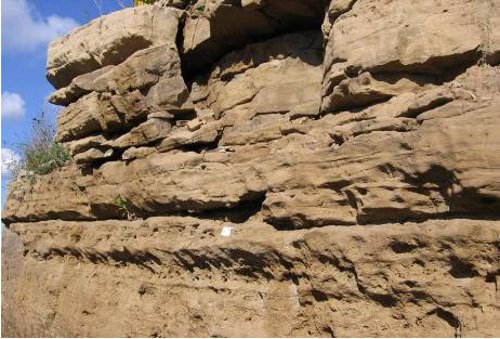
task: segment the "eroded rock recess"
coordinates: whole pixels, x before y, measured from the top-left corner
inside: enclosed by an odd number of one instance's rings
[[[500,327],[500,66],[500,2],[492,0],[282,0],[200,1],[162,0],[155,4],[126,9],[104,16],[52,42],[48,52],[47,77],[56,89],[49,101],[64,106],[58,117],[56,139],[68,147],[75,162],[38,179],[35,184],[18,180],[12,183],[3,213],[2,328],[4,336],[220,336],[387,336],[500,336]],[[232,227],[230,236],[220,235],[223,227]]]

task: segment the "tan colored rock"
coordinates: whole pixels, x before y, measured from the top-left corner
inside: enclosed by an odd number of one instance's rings
[[[349,203],[349,199],[340,192],[330,189],[312,189],[310,190],[288,190],[284,192],[274,193],[267,194],[263,206],[263,216],[266,221],[285,229],[294,227],[295,228],[309,227],[312,225],[318,226],[331,225],[353,225],[357,223],[356,218],[357,210]]]
[[[390,336],[495,337],[499,332],[498,292],[495,287],[498,276],[498,221],[456,219],[429,221],[423,223],[388,224],[375,227],[326,227],[319,229],[279,232],[263,222],[253,221],[238,224],[190,217],[162,217],[136,221],[116,220],[93,222],[54,221],[28,224],[16,224],[3,230],[2,283],[2,327],[4,335],[91,337],[211,337],[255,337]],[[223,225],[236,226],[230,237],[220,236]]]
[[[153,153],[156,152],[156,148],[152,147],[129,147],[122,155],[122,159],[125,160],[131,160],[144,158]]]
[[[260,142],[267,142],[278,139],[282,137],[282,129],[289,121],[288,117],[280,115],[266,115],[262,116],[258,116],[250,120],[237,121],[235,124],[224,129],[223,135],[220,141],[219,145],[239,145],[252,144]]]
[[[130,8],[101,17],[84,26],[74,30],[64,37],[55,40],[49,45],[47,61],[47,78],[57,89],[69,85],[72,79],[79,75],[88,73],[107,65],[116,65],[122,62],[136,51],[152,46],[167,43],[174,47],[178,23],[181,12],[172,8],[163,8],[156,6],[142,6],[135,8]]]
[[[415,93],[433,86],[428,82],[422,81],[422,77],[409,75],[403,76],[399,75],[391,77],[390,75],[379,79],[374,79],[370,73],[366,72],[354,78],[348,78],[342,81],[336,86],[328,99],[329,104],[337,110],[352,108],[367,105],[386,100],[396,95],[411,92]]]
[[[113,149],[108,149],[105,151],[96,148],[92,148],[84,152],[80,153],[73,157],[74,161],[78,164],[84,164],[93,162],[99,160],[107,159],[111,157],[114,153]]]
[[[74,77],[69,85],[58,90],[51,95],[48,100],[53,104],[66,106],[76,101],[81,97],[92,92],[94,89],[93,85],[95,80],[102,75],[106,73],[115,66],[109,65],[88,73]]]
[[[154,6],[165,7],[173,7],[181,9],[184,9],[186,6],[188,2],[187,0],[157,0],[154,2]]]
[[[90,73],[76,77],[69,86],[56,91],[49,100],[54,103],[67,105],[74,102],[82,96],[93,91],[101,92],[124,93],[139,90],[143,92],[149,91],[148,99],[150,105],[169,105],[182,106],[188,97],[186,86],[181,76],[180,60],[176,47],[169,44],[165,44],[141,50],[133,54],[122,63],[117,66],[107,66]]]
[[[500,32],[496,28],[500,23],[500,5],[498,2],[490,1],[486,3],[487,7],[487,15],[486,13],[487,21],[483,26],[483,30],[485,31],[486,35],[485,47],[483,52],[485,57],[485,61],[492,65],[500,65]]]
[[[384,81],[394,83],[393,77],[406,78],[405,72],[409,72],[432,75],[453,74],[460,66],[476,64],[481,54],[477,52],[487,42],[490,47],[492,35],[486,34],[490,29],[489,17],[492,9],[487,6],[488,1],[483,1],[465,4],[461,1],[433,1],[429,3],[398,0],[385,4],[383,11],[374,10],[370,3],[356,3],[349,11],[334,19],[326,49],[325,60],[326,76],[323,82],[323,112],[342,109],[343,105],[337,106],[336,96],[337,86],[348,78],[355,78],[360,74],[367,71]],[[352,100],[356,100],[357,93],[353,93]],[[334,7],[341,2],[332,2]],[[435,81],[441,81],[437,76]],[[344,96],[349,97],[349,91]]]
[[[330,35],[331,28],[335,20],[341,15],[349,11],[356,2],[356,0],[331,0],[322,25],[322,30],[324,34],[326,41]]]
[[[100,135],[92,136],[65,143],[65,145],[69,151],[72,156],[74,156],[79,153],[81,153],[95,147],[101,146],[108,141],[104,136]]]
[[[256,114],[287,113],[298,107],[307,108],[314,114],[318,114],[321,99],[319,95],[321,78],[321,56],[319,48],[320,42],[319,34],[312,32],[305,32],[294,34],[286,35],[261,43],[249,45],[242,52],[233,53],[222,59],[212,74],[208,86],[209,94],[207,102],[214,111],[216,116],[220,117],[224,112],[243,104],[248,104],[247,108]],[[278,47],[282,47],[282,54],[279,53]]]
[[[248,9],[254,10],[259,8],[262,7],[263,3],[263,1],[261,0],[242,0],[241,3],[242,7]]]
[[[96,337],[284,337],[499,336],[499,302],[500,136],[500,63],[498,31],[499,7],[494,1],[316,0],[171,1],[164,0],[106,17],[72,33],[54,43],[49,54],[50,74],[65,86],[50,99],[68,105],[59,115],[56,141],[64,142],[75,161],[40,177],[23,172],[9,186],[2,218],[2,333],[7,336]],[[182,34],[176,35],[182,11]],[[179,56],[175,42],[183,46]]]
[[[188,122],[186,126],[189,131],[192,132],[196,131],[196,130],[200,129],[203,124],[203,122],[198,118],[197,118]]]
[[[183,32],[183,50],[186,68],[190,72],[195,74],[207,69],[210,65],[226,53],[248,43],[274,34],[279,31],[295,30],[299,27],[310,29],[318,26],[324,18],[325,1],[321,0],[306,1],[298,0],[290,0],[285,3],[279,0],[253,1],[243,2],[242,7],[227,3],[222,0],[208,1],[199,1],[193,6],[186,19]]]
[[[162,141],[158,147],[159,151],[164,152],[178,148],[182,148],[186,146],[199,146],[208,145],[214,143],[220,135],[223,127],[221,123],[213,122],[204,125],[200,128],[191,132],[187,126],[175,129]]]
[[[190,90],[190,94],[189,98],[191,102],[196,103],[200,101],[205,100],[208,96],[209,95],[208,88],[199,78],[198,81],[194,81],[191,86]]]
[[[86,137],[92,134],[106,132],[111,132],[130,128],[132,122],[146,116],[146,108],[142,96],[138,90],[124,95],[112,95],[108,93],[101,93],[93,92],[81,98],[76,102],[71,104],[60,113],[57,122],[57,127],[56,140],[61,141],[69,141]]]
[[[189,93],[183,79],[180,74],[180,67],[179,69],[178,75],[173,77],[163,79],[150,89],[146,98],[148,105],[155,108],[160,108],[164,107],[168,109],[172,107],[180,107],[188,101]],[[172,110],[170,111],[174,112],[176,111]]]
[[[164,112],[160,111],[159,112],[155,112],[148,115],[148,119],[159,119],[170,120],[174,119],[175,116],[172,114],[168,112]]]
[[[394,100],[357,113],[346,112],[345,117],[333,115],[299,126],[282,127],[282,138],[277,135],[271,139],[249,139],[244,146],[235,139],[238,133],[233,134],[229,155],[223,162],[204,162],[201,154],[186,153],[190,160],[188,167],[177,159],[182,152],[156,154],[126,165],[120,162],[106,163],[89,178],[81,177],[78,173],[67,171],[42,178],[29,194],[13,185],[3,214],[4,222],[46,219],[49,215],[63,217],[69,211],[80,218],[93,219],[111,217],[109,210],[100,208],[110,203],[117,191],[137,208],[138,215],[170,211],[199,211],[230,207],[246,201],[260,199],[268,192],[285,192],[293,190],[333,189],[335,197],[344,196],[345,200],[337,203],[356,213],[356,223],[361,224],[375,224],[410,219],[425,219],[447,216],[466,215],[477,216],[497,213],[500,201],[500,186],[496,185],[498,159],[496,150],[499,146],[495,131],[500,122],[497,112],[500,106],[495,93],[500,93],[497,80],[499,72],[496,68],[472,68],[465,76],[456,79],[450,87],[461,85],[463,90],[469,90],[484,98],[481,102],[459,97],[452,101],[419,113],[415,118],[389,118],[401,111],[401,101]],[[173,129],[157,148],[162,153],[178,148],[217,153],[223,149],[213,146],[222,131],[222,122],[212,122],[191,133],[184,127]],[[323,209],[304,208],[302,219],[293,218],[293,209],[287,209],[290,218],[278,209],[270,208],[266,220],[277,220],[275,226],[282,227],[280,220],[290,220],[287,228],[322,225]],[[345,220],[345,212],[340,209],[327,215],[326,220]],[[73,183],[81,181],[86,193],[72,191]],[[44,202],[56,191],[63,198],[59,201],[52,199],[49,205]],[[343,126],[345,139],[335,137],[336,129]],[[57,188],[51,187],[53,181],[59,182]],[[270,121],[261,126],[273,126]],[[418,103],[421,97],[417,96],[413,99]],[[257,132],[256,126],[248,125]]]
[[[139,146],[149,144],[164,138],[167,137],[171,130],[172,125],[168,120],[153,118],[146,121],[135,127],[128,132],[122,135],[116,139],[105,144],[113,148],[125,148],[133,146]]]
[[[161,80],[180,77],[180,59],[176,47],[170,43],[166,43],[138,51],[133,54],[122,63],[114,67],[93,81],[93,90],[100,92],[114,92],[123,93],[128,91],[139,90],[144,91],[156,84]]]

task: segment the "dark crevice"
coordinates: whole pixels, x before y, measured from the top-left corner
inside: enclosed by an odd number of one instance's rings
[[[210,206],[207,204],[202,204],[197,201],[183,201],[180,211],[177,206],[180,202],[172,202],[172,204],[150,206],[150,211],[146,211],[130,204],[129,209],[138,217],[144,218],[155,217],[168,217],[172,216],[191,217],[207,220],[222,221],[238,223],[243,223],[261,211],[263,202],[265,199],[266,192],[250,192],[240,198],[239,202],[221,207],[221,203],[217,202]],[[117,209],[116,205],[113,204],[107,207],[113,210],[111,213],[116,213]]]
[[[396,306],[398,302],[396,298],[389,294],[378,294],[366,293],[367,296],[372,300],[376,302],[382,306],[388,308],[392,308]]]
[[[460,54],[435,57],[422,63],[417,63],[408,65],[402,64],[399,60],[382,65],[370,68],[365,70],[371,73],[374,78],[381,75],[384,73],[394,73],[395,75],[399,73],[406,73],[412,76],[421,76],[425,79],[433,79],[428,76],[434,77],[434,84],[439,85],[453,80],[458,76],[464,73],[469,68],[477,64],[481,58],[481,53],[478,49],[465,52]]]
[[[172,124],[175,125],[179,126],[179,122],[180,124],[183,120],[185,126],[185,122],[195,119],[197,116],[195,111],[194,109],[192,110],[186,110],[177,112],[172,120]]]
[[[447,323],[452,327],[458,330],[461,329],[462,326],[461,322],[458,317],[457,317],[452,313],[440,307],[437,308],[427,313],[427,315],[436,315]]]
[[[450,268],[449,272],[453,277],[458,279],[467,278],[471,278],[475,277],[479,275],[479,272],[475,269],[473,264],[469,262],[467,262],[457,257],[452,257],[450,260],[451,270]]]
[[[286,272],[283,276],[283,280],[287,280],[291,281],[294,285],[298,286],[300,282],[299,281],[299,276],[295,274],[290,272]]]
[[[248,10],[241,8],[239,1],[237,6],[223,5],[218,8],[210,19],[210,26],[211,38],[201,43],[193,50],[187,52],[181,49],[182,73],[188,83],[198,75],[208,72],[220,59],[230,52],[240,49],[248,44],[263,41],[280,35],[293,33],[310,29],[320,30],[323,19],[327,0],[318,0],[313,2],[295,2],[296,6],[305,6],[303,13],[287,13],[287,6],[282,6],[281,1],[268,2],[259,10]],[[238,22],[238,25],[226,26],[227,22],[231,23]]]
[[[332,144],[331,142],[330,146],[336,145],[338,147],[342,146],[345,142],[346,141],[343,136],[337,134],[333,134],[331,135],[330,135],[332,139]]]
[[[409,222],[418,223],[422,223],[432,220],[454,220],[459,219],[489,221],[500,221],[500,211],[490,213],[478,214],[474,214],[474,212],[460,213],[410,214],[404,213],[399,209],[381,208],[370,212],[381,216],[375,218],[373,214],[369,219],[362,216],[357,216],[357,224],[363,226],[376,226],[391,223],[403,224]],[[204,210],[187,210],[188,208],[181,210],[166,208],[168,211],[161,212],[162,208],[158,207],[155,212],[144,212],[135,215],[140,218],[180,216],[181,217],[195,217],[200,219],[224,221],[225,220],[237,223],[242,223],[261,211],[262,203],[250,200],[245,200],[240,203],[232,207],[227,208],[223,207],[215,207],[210,209],[206,205]],[[127,220],[121,217],[117,206],[111,203],[106,205],[90,205],[92,212],[97,217],[88,217],[72,211],[48,212],[45,217],[33,217],[2,219],[3,223],[8,229],[12,223],[39,222],[54,220],[92,222],[106,220]],[[292,223],[283,221],[264,220],[278,231],[294,231],[299,230]],[[353,224],[339,223],[327,223],[325,224],[310,224],[299,229],[308,229],[319,227],[340,226],[349,227]],[[246,211],[246,204],[253,206],[254,215],[250,210]]]
[[[324,183],[319,185],[318,187],[322,188],[326,188],[332,190],[336,192],[341,192],[342,189],[350,185],[352,183],[349,181],[340,179],[340,180],[329,182]]]
[[[316,289],[312,289],[311,292],[312,295],[317,302],[321,302],[328,301],[329,298],[327,294],[323,293],[323,292]]]
[[[126,149],[123,149],[113,148],[113,152],[111,156],[106,158],[98,159],[93,160],[84,164],[80,165],[80,168],[82,172],[88,171],[88,168],[94,169],[98,169],[99,168],[104,164],[108,162],[117,161],[122,161],[122,156]],[[106,148],[95,147],[98,149],[101,149],[103,152],[107,150]]]
[[[390,94],[373,92],[356,94],[347,93],[348,89],[345,89],[341,95],[334,96],[330,96],[331,102],[328,110],[323,108],[322,114],[324,115],[346,110],[353,112],[360,112],[372,106],[387,102],[395,95]],[[324,97],[327,99],[329,97]]]
[[[402,240],[394,239],[389,245],[394,252],[398,254],[412,252],[413,250],[425,247],[425,244],[424,244],[418,240],[418,239],[413,242],[407,242]]]
[[[226,248],[221,251],[225,254],[212,257],[189,250],[185,249],[173,254],[178,265],[193,273],[197,269],[208,271],[217,270],[232,271],[237,274],[256,280],[263,278],[267,280],[272,280],[276,278],[271,271],[269,258],[261,254],[257,254],[245,250],[232,248]]]
[[[223,221],[227,221],[237,223],[243,223],[249,220],[253,216],[257,214],[261,211],[263,202],[264,202],[266,195],[265,193],[257,193],[252,199],[244,200],[232,207],[228,208],[223,208],[215,209],[204,212],[193,214],[195,216],[202,219],[206,219]]]
[[[445,105],[453,101],[454,100],[450,97],[439,97],[425,105],[417,108],[409,109],[403,114],[400,115],[400,117],[412,118],[416,118],[421,114],[428,111],[432,110]]]
[[[322,332],[329,336],[331,338],[336,338],[336,336],[333,329],[330,326],[326,325],[327,326],[323,326],[321,330],[322,330]]]
[[[223,221],[237,223],[243,223],[249,220],[253,216],[260,213],[267,192],[250,192],[241,197],[239,202],[222,207],[223,203],[217,201],[211,205],[206,203],[201,203],[197,201],[183,201],[180,211],[178,206],[179,202],[173,202],[167,205],[157,205],[151,206],[149,211],[144,210],[128,202],[128,210],[138,218],[163,217],[179,216],[184,217],[194,217],[206,220]],[[45,218],[35,218],[31,217],[23,218],[13,218],[9,220],[2,220],[7,227],[12,223],[21,222],[36,222],[52,220],[73,221],[88,221],[90,222],[102,220],[126,220],[123,211],[113,201],[108,204],[90,204],[91,213],[97,217],[90,217],[84,216],[77,212],[70,211],[48,212]]]
[[[192,152],[200,154],[204,152],[205,152],[217,149],[219,146],[220,141],[224,133],[220,132],[217,136],[214,141],[210,142],[201,142],[189,144],[181,145],[177,147],[175,147],[175,150],[178,150],[184,152]]]
[[[485,282],[489,283],[493,283],[495,286],[495,291],[498,291],[499,289],[497,277],[498,276],[500,275],[500,270],[497,270],[493,272],[488,272],[485,279]]]
[[[135,265],[144,268],[153,273],[156,273],[152,266],[153,265],[161,265],[161,260],[156,256],[149,252],[143,251],[130,252],[126,247],[122,251],[116,250],[102,253],[96,252],[83,251],[76,248],[65,247],[63,248],[51,248],[46,252],[39,256],[39,260],[49,260],[55,257],[73,257],[78,260],[86,259],[95,264],[103,264],[114,265],[115,263],[119,266]]]
[[[358,224],[363,226],[380,225],[391,223],[396,223],[403,224],[408,222],[419,223],[423,223],[430,220],[445,220],[464,219],[475,220],[496,221],[500,221],[500,211],[488,213],[479,214],[476,212],[461,212],[451,213],[447,212],[439,213],[421,213],[409,210],[409,209],[383,208],[371,209],[365,211],[370,215],[358,215],[357,220]]]

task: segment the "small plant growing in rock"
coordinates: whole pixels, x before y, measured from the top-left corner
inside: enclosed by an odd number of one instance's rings
[[[12,169],[14,176],[22,179],[26,178],[32,183],[36,182],[36,177],[50,173],[56,169],[67,165],[71,160],[71,156],[65,147],[61,144],[54,141],[55,134],[55,130],[46,117],[43,111],[39,116],[33,119],[30,134],[26,141],[19,143],[18,147],[21,158]]]
[[[122,213],[122,217],[127,219],[129,221],[135,220],[137,219],[134,213],[133,214],[130,210],[129,204],[126,199],[125,199],[120,195],[118,195],[115,199],[115,203],[118,207],[118,210]]]
[[[146,5],[150,4],[149,5],[154,3],[158,0],[134,0],[134,6]]]

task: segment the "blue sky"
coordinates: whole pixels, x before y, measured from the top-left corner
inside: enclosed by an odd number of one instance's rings
[[[4,205],[6,185],[10,178],[7,169],[8,163],[18,158],[16,145],[28,136],[32,119],[43,110],[47,113],[50,119],[54,120],[60,107],[48,104],[46,98],[54,90],[45,78],[46,53],[49,41],[58,36],[63,35],[76,26],[85,24],[101,14],[107,14],[122,8],[122,6],[131,6],[132,0],[1,0],[1,11],[2,44],[1,55],[1,86],[2,102],[1,106],[2,184],[2,206]]]

